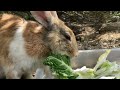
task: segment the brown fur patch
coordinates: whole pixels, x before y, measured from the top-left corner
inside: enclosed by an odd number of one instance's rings
[[[10,43],[11,42],[13,38],[17,28],[18,28],[19,25],[23,23],[22,19],[20,17],[9,14],[1,14],[0,17],[0,64],[5,65],[10,65],[8,64],[13,63],[8,59],[9,57],[9,51],[8,51]]]
[[[74,34],[72,30],[64,24],[65,23],[60,20],[59,24],[60,26],[58,27],[62,27],[65,32],[69,35],[71,39],[69,43],[69,44],[66,45],[68,49],[67,52],[67,53],[73,57],[77,55],[78,51],[76,39]],[[67,42],[67,41],[66,40],[66,42]]]
[[[32,21],[29,21],[26,27],[26,30],[24,31],[24,35],[23,35],[25,39],[26,45],[25,44],[27,51],[27,53],[31,56],[41,58],[47,55],[47,52],[48,54],[50,50],[45,46],[45,43],[43,39],[44,38],[43,34],[44,36],[46,32],[45,31],[43,27],[41,29],[40,27],[38,31],[38,28],[36,28],[41,26],[37,23]]]

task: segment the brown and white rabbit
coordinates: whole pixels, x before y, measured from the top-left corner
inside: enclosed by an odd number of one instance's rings
[[[45,71],[46,77],[48,76],[50,72],[48,68],[45,68],[47,67],[43,65],[43,59],[48,56],[49,52],[65,54],[71,57],[73,57],[77,55],[78,51],[77,44],[74,34],[71,29],[66,26],[63,21],[60,20],[57,15],[56,11],[31,11],[31,13],[33,16],[38,22],[32,21],[27,21],[20,17],[15,15],[9,14],[1,14],[0,17],[0,68],[2,75],[0,75],[1,77],[5,75],[6,79],[19,79],[23,76],[27,79],[32,78],[32,75],[34,71],[38,68],[39,68]]]

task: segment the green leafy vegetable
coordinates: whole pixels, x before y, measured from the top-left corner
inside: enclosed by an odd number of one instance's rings
[[[94,68],[88,68],[85,66],[84,66],[81,68],[79,68],[75,70],[71,68],[70,63],[70,57],[66,56],[67,55],[56,54],[52,54],[46,58],[45,62],[44,63],[44,64],[49,66],[50,67],[52,71],[54,76],[59,79],[106,79],[104,78],[109,79],[107,78],[112,79],[120,79],[120,65],[119,65],[115,62],[111,62],[107,60],[106,59],[109,54],[112,51],[110,50],[106,50],[106,52],[101,55],[98,59],[98,61]]]
[[[105,62],[107,57],[111,51],[112,50],[106,50],[106,52],[100,56],[96,65],[94,68],[95,72],[100,66],[100,65],[104,64],[102,63]]]
[[[72,79],[73,77],[73,79],[77,77],[78,75],[74,73],[72,68],[70,66],[70,58],[69,57],[65,55],[55,54],[51,54],[51,56],[47,57],[47,58],[44,63],[46,65],[50,66],[51,69],[53,73],[53,76],[54,74],[56,78],[65,79]]]

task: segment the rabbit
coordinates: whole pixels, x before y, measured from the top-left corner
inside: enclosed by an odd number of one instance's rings
[[[30,11],[31,15],[34,17],[35,21],[27,20],[26,20],[19,16],[11,14],[3,13],[5,14],[0,14],[0,65],[2,73],[6,78],[7,79],[22,79],[20,78],[29,79],[36,79],[31,75],[33,75],[33,71],[34,73],[38,68],[43,69],[47,79],[51,74],[50,68],[44,65],[43,64],[44,59],[52,52],[53,53],[58,53],[65,54],[71,57],[71,58],[76,56],[78,55],[78,51],[77,42],[74,34],[72,30],[67,26],[65,24],[62,20],[60,20],[58,16],[56,11]]]

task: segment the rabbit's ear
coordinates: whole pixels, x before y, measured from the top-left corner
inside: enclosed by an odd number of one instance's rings
[[[55,16],[53,17],[58,18],[57,12],[55,11],[51,11],[52,16]]]
[[[33,17],[40,23],[45,27],[47,28],[49,24],[50,25],[52,22],[52,20],[53,16],[50,11],[30,11]]]

